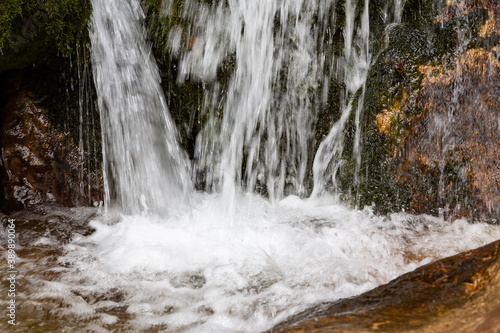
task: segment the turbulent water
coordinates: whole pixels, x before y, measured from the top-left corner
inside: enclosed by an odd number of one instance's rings
[[[138,0],[92,0],[93,12],[90,30],[92,61],[101,115],[106,196],[105,209],[46,210],[32,213],[24,212],[14,216],[21,229],[19,272],[25,279],[18,298],[24,309],[20,311],[18,331],[79,331],[256,332],[266,330],[290,315],[316,303],[356,295],[433,260],[479,246],[500,238],[499,227],[459,220],[452,223],[439,218],[399,213],[384,217],[374,215],[371,209],[353,210],[336,203],[336,196],[326,193],[325,183],[335,186],[335,175],[342,166],[343,130],[349,113],[355,112],[357,129],[352,152],[359,160],[359,123],[363,108],[363,97],[353,101],[353,95],[363,91],[370,62],[368,1],[346,0],[343,56],[326,59],[325,36],[337,20],[334,0],[228,0],[212,6],[203,1],[186,0],[181,15],[194,23],[190,28],[173,27],[169,39],[169,51],[179,56],[180,79],[198,79],[214,83],[206,85],[204,112],[208,119],[197,140],[196,169],[204,173],[212,193],[193,192],[188,159],[177,143],[177,131],[170,117],[143,24],[144,16]],[[344,82],[340,117],[316,152],[312,151],[315,119],[324,100],[329,75]],[[222,101],[219,97],[222,87],[214,82],[218,68],[229,61],[235,66]],[[387,9],[387,24],[400,21],[404,0],[395,0]],[[172,1],[164,1],[166,14],[172,12]],[[254,193],[264,188],[268,199]],[[306,182],[314,170],[314,185]],[[306,194],[314,187],[313,197],[305,199]],[[360,12],[361,18],[355,21],[355,12]]]
[[[330,204],[330,199],[305,200],[292,196],[273,204],[259,196],[244,195],[234,198],[239,208],[236,212],[237,226],[227,227],[220,196],[197,194],[193,199],[194,211],[190,214],[166,219],[135,215],[123,216],[120,222],[110,225],[105,218],[88,209],[74,209],[66,211],[42,210],[33,214],[23,213],[15,215],[18,231],[23,230],[18,252],[22,259],[18,264],[20,279],[17,302],[23,306],[18,309],[18,332],[77,332],[147,331],[182,332],[258,332],[268,329],[288,316],[318,302],[334,300],[359,294],[433,260],[479,246],[500,238],[500,228],[485,224],[470,224],[463,219],[450,223],[438,218],[400,213],[378,218],[368,209],[358,211]],[[91,235],[88,225],[88,219],[96,231]]]

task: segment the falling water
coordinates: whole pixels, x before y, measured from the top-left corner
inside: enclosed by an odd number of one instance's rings
[[[174,124],[170,117],[160,84],[158,69],[151,53],[151,46],[146,43],[146,32],[142,23],[144,16],[139,1],[135,0],[92,0],[93,12],[90,30],[92,45],[91,54],[101,118],[103,155],[103,168],[107,206],[116,206],[122,213],[135,214],[147,211],[163,214],[184,208],[189,204],[190,180],[187,159],[177,142],[177,132]]]
[[[295,194],[303,197],[311,193],[309,170],[314,169],[313,196],[325,193],[325,184],[332,184],[337,190],[336,175],[344,162],[341,158],[344,147],[344,130],[350,114],[354,112],[356,130],[353,146],[353,157],[358,171],[361,163],[361,139],[360,124],[363,108],[366,79],[371,59],[369,44],[370,29],[369,16],[369,0],[358,2],[351,0],[345,2],[344,46],[341,55],[336,56],[329,44],[337,23],[337,0],[312,1],[290,0],[276,1],[232,1],[210,4],[194,0],[187,0],[178,14],[192,24],[174,26],[169,36],[168,51],[179,57],[180,79],[202,80],[205,84],[205,110],[208,119],[204,128],[198,137],[196,157],[199,169],[207,175],[209,186],[221,190],[230,208],[235,206],[230,202],[240,190],[264,192],[272,200],[278,200],[286,195]],[[329,82],[332,78],[346,86],[342,94],[340,118],[332,127],[329,134],[321,143],[316,153],[314,133],[320,109],[325,108]],[[404,0],[395,0],[391,8],[387,8],[387,24],[400,21]],[[217,70],[229,62],[235,66],[226,88],[217,82]],[[361,20],[355,20],[357,6],[362,6]],[[166,6],[166,15],[174,15],[172,6]]]
[[[27,249],[37,254],[20,265],[20,273],[30,281],[27,292],[20,293],[19,300],[42,323],[48,313],[55,324],[71,331],[256,332],[267,330],[289,316],[317,303],[356,295],[433,260],[500,238],[500,228],[482,223],[470,224],[463,220],[445,224],[442,218],[401,213],[377,217],[370,208],[355,210],[334,203],[320,183],[329,177],[332,182],[341,165],[342,133],[348,116],[354,112],[357,125],[353,151],[355,160],[361,151],[359,122],[362,117],[364,86],[370,61],[368,1],[364,2],[359,26],[355,26],[356,1],[345,0],[346,17],[342,55],[331,57],[328,26],[336,24],[335,1],[259,0],[229,0],[210,5],[207,1],[186,0],[181,16],[192,19],[192,27],[171,27],[169,50],[179,56],[180,81],[188,78],[205,82],[205,127],[198,137],[196,159],[198,171],[204,171],[215,192],[192,192],[187,161],[177,142],[177,135],[160,88],[158,70],[147,45],[142,10],[137,0],[92,0],[92,61],[101,115],[107,204],[123,213],[111,225],[105,214],[94,216],[89,224],[96,231],[91,234],[86,224],[92,213],[81,209],[47,212],[25,220],[41,219],[51,229],[50,221],[57,221],[58,231],[49,230],[41,237],[36,232],[25,237]],[[314,196],[308,199],[297,197],[307,195],[307,179],[314,155],[312,133],[325,98],[329,75],[345,83],[340,116],[316,155]],[[226,86],[216,82],[217,68],[231,63],[234,68]],[[52,260],[40,260],[39,249],[50,253]],[[65,222],[79,216],[80,224],[65,226]],[[228,212],[236,223],[223,224]],[[266,192],[270,199],[256,194],[252,191]],[[167,14],[172,1],[165,1]]]
[[[234,69],[226,88],[216,83],[206,90],[205,111],[208,116],[207,124],[198,138],[197,149],[198,168],[209,173],[209,185],[221,190],[228,202],[241,190],[252,192],[256,190],[269,196],[272,201],[281,198],[286,194],[296,194],[302,196],[307,194],[307,170],[311,160],[314,143],[313,132],[321,97],[321,83],[325,80],[323,74],[325,67],[329,65],[323,43],[329,22],[334,24],[335,14],[328,16],[336,1],[303,1],[299,0],[269,1],[246,0],[223,2],[213,5],[193,0],[185,2],[181,15],[193,23],[188,27],[175,27],[170,35],[169,51],[180,57],[180,80],[187,78],[213,83],[216,78],[216,69],[228,62],[234,63]],[[189,36],[185,42],[182,36]]]
[[[346,20],[344,36],[345,40],[344,49],[343,70],[346,89],[343,102],[341,101],[342,109],[340,119],[334,124],[327,137],[320,145],[314,161],[314,185],[313,196],[321,195],[325,189],[325,185],[332,181],[335,190],[337,190],[336,181],[336,176],[340,168],[345,161],[341,160],[342,152],[344,148],[344,129],[351,112],[355,109],[355,117],[356,131],[353,151],[358,170],[361,161],[360,134],[360,127],[359,123],[364,100],[365,84],[371,57],[369,50],[369,0],[365,0],[361,22],[359,29],[355,29],[355,23],[356,3],[351,0],[347,0],[345,8],[346,14]],[[354,96],[359,89],[362,89],[361,95],[355,101]]]
[[[92,184],[97,183],[97,171],[100,165],[99,161],[100,155],[98,151],[98,124],[97,119],[98,111],[96,107],[93,86],[93,79],[91,74],[90,65],[88,54],[89,51],[87,47],[78,45],[76,50],[77,54],[78,87],[79,97],[79,145],[80,158],[82,162],[79,174],[80,188],[80,195],[87,200],[86,205],[98,204],[92,194]]]

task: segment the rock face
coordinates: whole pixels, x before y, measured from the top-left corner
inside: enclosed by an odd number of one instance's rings
[[[37,106],[34,94],[10,80],[6,80],[2,90],[3,104],[0,143],[2,150],[0,167],[3,173],[2,192],[2,210],[7,211],[33,207],[34,205],[51,203],[66,206],[85,205],[97,199],[101,196],[99,173],[89,174],[82,166],[82,158],[78,148],[67,133],[63,133],[54,128],[49,119],[47,110]]]
[[[500,162],[498,158],[500,151],[500,89],[498,83],[500,79],[500,47],[499,43],[500,29],[500,2],[485,0],[481,1],[462,1],[456,4],[449,3],[443,13],[435,18],[445,39],[450,37],[452,42],[443,43],[455,51],[448,61],[429,62],[417,68],[424,76],[414,105],[422,112],[410,120],[408,133],[398,151],[398,182],[410,183],[412,195],[409,205],[410,211],[417,213],[442,211],[449,216],[475,218],[497,222],[500,216]]]
[[[353,190],[360,207],[374,203],[378,211],[384,213],[405,209],[412,213],[424,213],[454,218],[462,217],[497,223],[500,219],[500,197],[499,130],[500,102],[499,95],[500,62],[500,5],[499,1],[479,0],[450,1],[415,0],[406,2],[402,23],[385,29],[383,39],[385,44],[374,58],[367,83],[363,124],[363,148],[360,172],[361,185]],[[349,172],[344,176],[347,189],[351,183]]]
[[[489,52],[483,49],[473,49],[466,52],[457,59],[455,68],[445,71],[440,67],[422,66],[421,70],[426,75],[423,81],[423,87],[417,101],[418,105],[423,109],[423,113],[412,120],[409,134],[404,142],[402,162],[400,166],[400,181],[409,181],[414,189],[410,208],[417,213],[425,212],[429,205],[444,207],[448,204],[454,216],[466,215],[466,211],[474,213],[479,210],[482,218],[494,218],[500,214],[500,145],[500,135],[498,119],[500,119],[500,63],[493,52]],[[417,183],[413,175],[419,170],[429,175],[434,172],[434,184],[430,181],[427,187]],[[449,197],[448,193],[462,192],[462,198]]]
[[[272,332],[392,332],[500,332],[500,240],[486,246],[429,264],[398,278],[387,284],[353,298],[318,305],[290,318],[269,331]]]

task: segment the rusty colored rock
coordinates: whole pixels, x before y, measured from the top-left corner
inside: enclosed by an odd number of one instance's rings
[[[4,89],[4,99],[5,103],[2,113],[2,125],[0,129],[0,146],[2,150],[0,167],[4,173],[3,182],[3,209],[10,210],[29,208],[39,204],[57,204],[65,206],[88,205],[90,201],[100,199],[102,191],[100,187],[101,182],[99,174],[93,174],[90,194],[85,191],[89,185],[85,183],[88,177],[82,177],[87,171],[82,168],[82,162],[78,148],[70,138],[68,134],[60,132],[52,126],[48,116],[48,111],[37,106],[34,95],[22,87],[16,86],[16,82],[8,82],[10,89]]]
[[[480,212],[478,217],[486,219],[497,219],[500,215],[500,157],[500,97],[500,63],[496,55],[500,50],[497,46],[490,51],[482,49],[473,49],[466,52],[459,57],[453,70],[437,69],[429,66],[420,68],[426,75],[417,102],[424,112],[413,120],[400,155],[404,157],[400,164],[398,181],[413,184],[414,194],[410,207],[413,213],[430,212],[429,207],[442,207],[446,204],[450,204],[454,216],[472,217],[471,208]],[[459,190],[473,199],[469,207],[448,201],[446,195],[453,191],[459,191],[452,186],[459,180],[468,186]],[[416,172],[425,173],[436,173],[433,178],[443,182],[418,190],[414,176]],[[443,170],[450,164],[458,165],[456,179],[448,182],[444,181]]]
[[[399,72],[404,72],[406,69],[404,62],[400,59],[393,57],[389,56],[385,58],[385,63],[390,64],[393,66],[394,70],[395,70]]]
[[[330,303],[323,303],[291,317],[271,330],[271,332],[412,332],[499,332],[500,325],[500,240],[478,249],[473,250],[429,264],[359,296]]]

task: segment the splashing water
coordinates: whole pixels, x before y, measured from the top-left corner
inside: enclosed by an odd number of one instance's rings
[[[271,1],[232,0],[211,6],[204,2],[186,0],[182,16],[194,18],[187,51],[181,47],[182,27],[172,28],[169,50],[180,55],[180,80],[191,77],[214,81],[219,65],[233,58],[235,67],[222,102],[216,97],[222,88],[216,84],[205,91],[207,123],[197,140],[197,168],[205,169],[216,191],[212,194],[192,192],[187,160],[177,143],[177,132],[171,120],[160,88],[158,71],[145,40],[142,10],[137,0],[92,0],[92,61],[101,114],[107,205],[124,214],[111,225],[106,214],[92,218],[91,226],[96,230],[92,235],[82,236],[81,226],[71,226],[61,233],[72,234],[71,240],[62,241],[50,236],[26,239],[25,251],[55,253],[56,259],[40,261],[37,254],[20,263],[20,273],[29,278],[28,291],[20,294],[19,299],[30,312],[24,331],[43,321],[44,312],[67,330],[79,331],[255,332],[268,329],[288,316],[319,302],[330,301],[359,294],[430,261],[478,246],[500,238],[500,228],[484,224],[469,224],[464,219],[450,223],[438,218],[401,213],[383,217],[375,216],[370,208],[351,211],[324,193],[324,178],[334,179],[341,162],[338,158],[342,151],[342,131],[349,113],[354,111],[358,124],[362,115],[363,97],[354,102],[352,96],[363,89],[370,61],[368,0],[364,4],[359,27],[354,27],[355,1],[347,0],[344,55],[327,61],[324,56],[326,27],[316,26],[315,20],[335,25],[334,1],[275,0]],[[324,92],[319,97],[309,92],[329,86],[323,76],[328,71],[346,82],[340,118],[320,146],[314,165],[314,196],[307,200],[290,194],[306,195],[306,174],[314,156],[312,133]],[[270,200],[252,193],[261,186],[266,188]],[[44,219],[63,225],[64,218],[44,214]],[[354,154],[360,154],[359,130],[357,126]],[[396,23],[402,14],[394,13]]]
[[[88,219],[86,211],[46,212],[40,217],[15,217],[17,221],[44,219],[39,225],[51,226],[50,221],[58,221],[59,234],[73,232],[72,240],[69,244],[57,239],[55,232],[25,234],[23,260],[19,265],[20,274],[26,277],[29,289],[19,294],[18,299],[26,319],[20,320],[19,332],[31,331],[26,328],[44,321],[49,310],[52,325],[61,325],[66,331],[138,331],[155,330],[169,332],[258,332],[268,329],[288,316],[319,302],[330,301],[359,294],[426,263],[500,238],[500,228],[485,224],[470,224],[463,220],[447,223],[439,218],[400,213],[385,217],[376,217],[370,209],[358,211],[330,204],[330,200],[305,200],[292,196],[273,204],[258,196],[246,194],[235,199],[240,209],[236,213],[239,224],[231,228],[219,225],[224,213],[219,208],[221,197],[197,193],[193,198],[194,212],[172,219],[136,215],[123,217],[119,223],[110,225],[95,217],[91,224],[96,230],[92,235],[84,237],[81,222],[71,222],[68,231],[67,219],[81,215]],[[63,331],[55,326],[51,331]]]
[[[325,59],[327,48],[326,41],[330,22],[334,27],[336,14],[328,16],[336,1],[302,1],[298,0],[270,1],[241,0],[224,2],[213,5],[197,1],[186,1],[180,15],[193,24],[189,27],[176,27],[169,40],[169,51],[180,57],[180,79],[201,79],[205,82],[215,81],[216,69],[229,63],[235,66],[226,88],[214,83],[205,90],[205,111],[208,116],[207,124],[198,138],[196,155],[199,169],[209,172],[208,185],[221,191],[229,202],[240,189],[250,193],[256,190],[264,192],[274,201],[287,194],[308,195],[306,180],[313,153],[314,139],[313,132],[322,97],[323,72],[330,66],[330,60]],[[186,49],[181,46],[185,43],[193,46]],[[167,7],[167,14],[171,14],[172,7]],[[182,36],[189,36],[187,42],[183,41]],[[221,90],[225,91],[221,100]]]
[[[344,47],[340,56],[334,56],[330,39],[337,19],[336,0],[310,1],[292,0],[264,2],[241,0],[210,4],[193,0],[183,2],[181,12],[175,12],[191,24],[170,27],[168,51],[179,57],[179,80],[203,80],[205,88],[204,109],[207,121],[197,139],[196,154],[197,172],[205,173],[207,186],[221,193],[228,218],[232,219],[235,207],[234,198],[240,191],[265,193],[272,201],[291,194],[302,196],[309,195],[308,170],[311,166],[314,175],[313,197],[325,193],[325,185],[332,184],[336,190],[336,175],[344,162],[341,157],[344,146],[343,134],[349,115],[354,111],[356,131],[353,146],[353,155],[358,171],[361,162],[360,123],[363,106],[366,79],[371,58],[369,47],[369,0],[363,1],[361,20],[356,24],[356,1],[346,0],[345,7]],[[103,132],[110,136],[105,146],[110,152],[105,171],[111,168],[107,188],[113,192],[109,184],[117,184],[118,201],[126,200],[128,206],[134,201],[141,201],[135,196],[146,189],[147,203],[162,197],[161,191],[155,191],[147,179],[159,179],[162,188],[189,187],[183,169],[186,164],[176,150],[175,131],[168,116],[163,97],[156,84],[143,82],[139,87],[148,90],[161,107],[147,98],[140,101],[140,107],[150,110],[163,109],[166,120],[168,130],[166,156],[174,160],[173,167],[154,173],[151,166],[166,159],[160,155],[155,162],[146,163],[147,157],[140,154],[159,154],[149,145],[163,133],[146,130],[152,137],[135,139],[126,137],[135,128],[129,128],[122,112],[118,112],[124,124]],[[316,143],[314,135],[319,109],[325,106],[330,75],[346,85],[341,102],[340,118],[334,125],[315,153],[313,149]],[[116,40],[111,46],[106,46],[109,40],[94,22],[93,34],[95,41],[94,61],[104,64],[116,62],[112,53],[120,54],[129,48]],[[158,71],[141,39],[135,56],[147,58],[147,72],[126,71],[124,80],[143,81],[144,74]],[[234,68],[225,87],[216,81],[217,69],[231,63]],[[128,39],[145,36],[136,16],[134,25],[123,27]],[[394,21],[400,20],[403,2],[395,0]],[[162,181],[168,184],[175,183],[176,171],[181,172],[181,183],[163,187]],[[174,15],[171,2],[165,2],[165,15]],[[101,59],[98,52],[110,47],[109,57]],[[113,100],[113,95],[101,90],[102,99]],[[92,21],[111,19],[104,12]],[[155,120],[153,115],[152,120],[143,124],[147,130]],[[101,108],[110,108],[108,101],[101,101]],[[147,168],[136,166],[136,160],[143,161]],[[127,158],[134,149],[138,151],[137,157]],[[129,139],[136,144],[127,150]],[[122,142],[112,137],[123,136]],[[112,66],[102,66],[109,71]],[[137,66],[132,59],[130,66]],[[137,183],[148,185],[142,188]],[[359,98],[354,98],[360,92]]]

